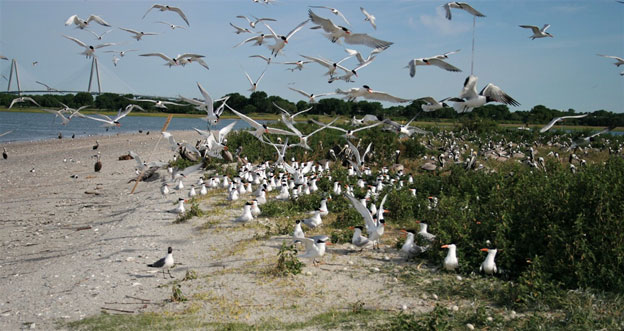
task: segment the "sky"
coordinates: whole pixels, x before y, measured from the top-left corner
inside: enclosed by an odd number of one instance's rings
[[[267,70],[257,89],[295,102],[304,98],[287,87],[294,87],[315,94],[365,85],[399,97],[411,99],[428,96],[438,99],[459,95],[465,78],[470,74],[473,19],[466,11],[454,10],[452,22],[445,19],[441,1],[374,0],[352,1],[328,1],[278,0],[270,5],[255,3],[250,0],[170,1],[161,3],[180,7],[190,20],[190,28],[172,30],[166,25],[155,23],[160,20],[184,26],[184,22],[176,13],[153,10],[142,19],[154,1],[60,1],[0,0],[0,54],[18,61],[23,90],[40,89],[35,80],[62,90],[87,90],[91,61],[80,55],[82,48],[62,35],[74,36],[88,44],[113,42],[119,45],[97,49],[103,91],[172,97],[201,97],[196,85],[198,81],[215,99],[233,91],[248,96],[250,86],[243,72],[255,79]],[[614,60],[596,56],[602,54],[624,57],[624,5],[613,0],[569,1],[492,1],[469,1],[474,8],[487,15],[476,20],[475,39],[474,74],[479,77],[478,91],[489,83],[497,85],[522,104],[510,110],[528,110],[539,104],[552,108],[584,112],[602,109],[620,113],[624,111],[624,66],[617,68]],[[338,81],[328,84],[324,68],[314,63],[306,64],[303,70],[291,72],[286,65],[277,62],[296,61],[305,55],[337,60],[347,56],[344,47],[357,49],[366,57],[371,49],[365,46],[333,44],[309,23],[292,37],[281,55],[268,66],[261,59],[248,57],[255,54],[270,55],[268,47],[247,45],[232,47],[252,34],[235,34],[230,22],[242,27],[249,27],[246,21],[235,16],[242,15],[275,18],[277,22],[267,22],[279,34],[285,34],[308,18],[307,12],[311,4],[338,8],[351,23],[350,30],[395,43],[361,71],[353,83]],[[462,69],[460,73],[448,72],[436,67],[419,67],[413,79],[405,67],[410,59],[432,56],[461,48],[459,53],[450,56],[448,62]],[[182,53],[204,54],[210,70],[196,64],[168,68],[160,58],[138,56],[138,54],[160,52],[172,56]],[[92,23],[91,29],[99,34],[113,28],[100,42],[88,31],[63,24],[74,13],[83,18],[96,13],[113,26],[109,28]],[[548,23],[554,38],[530,39],[531,30],[519,28],[520,24],[541,26]],[[113,55],[104,50],[139,49],[122,58],[116,67],[112,63]],[[145,37],[138,42],[119,27],[160,34]],[[341,18],[324,9],[313,9],[317,15],[331,19],[335,24],[345,25]],[[360,5],[376,17],[377,30],[365,21]],[[10,61],[0,61],[0,73],[9,78]],[[356,67],[356,59],[343,62],[350,68]],[[0,77],[0,89],[6,90],[7,80]],[[260,23],[256,31],[269,32]]]

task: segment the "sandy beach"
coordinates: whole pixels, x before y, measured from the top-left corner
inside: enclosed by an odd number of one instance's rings
[[[270,219],[261,218],[244,227],[231,221],[240,214],[244,200],[234,203],[227,202],[223,190],[211,191],[199,206],[208,214],[181,224],[174,224],[177,215],[169,213],[178,197],[186,197],[189,191],[176,192],[165,198],[160,193],[161,181],[141,182],[131,195],[136,164],[134,160],[119,161],[118,157],[132,150],[147,160],[170,160],[172,153],[162,140],[150,159],[159,135],[121,134],[116,136],[98,138],[103,167],[100,173],[93,172],[95,137],[4,144],[9,154],[8,160],[0,160],[0,199],[2,203],[0,242],[4,253],[0,263],[0,294],[0,329],[8,330],[30,327],[41,329],[66,328],[68,322],[98,314],[105,308],[121,309],[136,313],[147,311],[174,312],[195,307],[204,321],[297,321],[331,309],[342,309],[358,302],[365,302],[381,309],[397,310],[404,304],[412,311],[429,311],[435,304],[416,295],[405,296],[406,289],[393,277],[404,263],[394,248],[387,246],[380,251],[351,254],[348,245],[331,246],[321,267],[306,266],[303,274],[289,278],[268,277],[265,270],[275,264],[277,251],[285,237],[259,238]],[[171,273],[180,281],[190,269],[198,275],[198,279],[181,282],[183,293],[193,299],[185,303],[170,303],[172,280],[145,265],[165,256],[168,245],[173,247],[176,266]],[[198,135],[193,132],[173,132],[178,140],[194,141]],[[188,188],[201,174],[185,179]],[[149,305],[140,303],[130,297],[149,300]],[[159,172],[166,177],[166,169]]]

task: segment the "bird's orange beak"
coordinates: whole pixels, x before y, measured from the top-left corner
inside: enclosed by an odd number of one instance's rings
[[[447,248],[450,246],[446,244],[444,245],[442,245],[441,248]]]
[[[327,245],[325,246],[333,245],[331,244],[333,243],[329,242],[324,243]]]
[[[350,230],[354,230],[355,228],[352,226],[349,227]]]
[[[386,213],[390,213],[390,210],[388,210],[384,209],[385,214]]]
[[[421,223],[421,221],[417,220],[418,221],[414,221],[417,223]]]
[[[480,251],[483,251],[486,252],[490,250],[487,248],[484,248],[480,249]]]

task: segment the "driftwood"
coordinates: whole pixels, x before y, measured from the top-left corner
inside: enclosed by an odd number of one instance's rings
[[[135,311],[119,309],[105,307],[101,307],[102,310],[106,310],[119,312],[126,313],[135,313]]]

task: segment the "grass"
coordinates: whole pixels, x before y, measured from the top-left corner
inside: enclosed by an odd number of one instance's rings
[[[390,314],[382,311],[359,309],[358,310],[332,311],[316,315],[304,321],[292,322],[284,322],[276,320],[265,321],[253,324],[234,322],[207,322],[202,320],[201,316],[194,314],[190,316],[186,315],[180,315],[149,313],[144,313],[133,315],[102,314],[66,324],[62,326],[75,330],[97,330],[101,331],[110,330],[181,330],[196,329],[219,330],[296,330],[308,328],[321,329],[332,329],[355,330],[367,328],[375,329],[380,327],[379,321]]]

